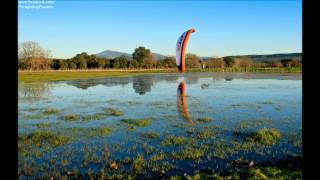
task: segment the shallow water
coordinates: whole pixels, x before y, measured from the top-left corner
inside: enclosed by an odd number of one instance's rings
[[[161,170],[165,169],[166,176],[176,175],[191,174],[196,171],[207,171],[220,172],[236,168],[231,164],[232,160],[242,158],[252,160],[257,163],[267,161],[272,162],[301,154],[301,150],[302,110],[302,86],[301,74],[225,73],[187,73],[183,76],[179,74],[152,74],[128,77],[104,78],[85,80],[56,81],[32,83],[19,82],[19,100],[18,107],[19,111],[18,128],[19,136],[26,136],[34,132],[49,132],[70,138],[67,142],[44,151],[41,146],[27,145],[21,145],[21,148],[28,148],[28,153],[22,153],[19,148],[19,174],[21,179],[31,177],[60,177],[69,172],[75,172],[80,176],[92,176],[103,171],[108,175],[117,174],[130,174],[134,170],[136,177],[158,177]],[[237,136],[237,132],[246,133],[254,132],[263,128],[275,128],[281,133],[281,139],[272,145],[250,144],[241,136]],[[102,112],[108,107],[124,113],[120,115],[103,115],[98,118],[82,119],[82,117]],[[88,130],[101,127],[107,127],[113,130],[109,135],[88,135]],[[122,119],[132,119],[136,120],[149,119],[150,124],[140,127],[123,123]],[[165,145],[164,141],[170,137],[181,137],[188,139],[185,143]],[[136,170],[133,163],[139,154],[144,158],[142,169]],[[183,156],[187,150],[202,150],[198,157]],[[143,137],[142,132],[154,132],[160,137],[150,138]],[[76,114],[80,119],[68,122],[64,117]],[[166,155],[160,161],[150,158],[160,152]],[[116,171],[109,168],[111,162],[115,162],[120,166]],[[58,111],[51,114],[42,113],[50,108]],[[203,131],[208,131],[210,135],[198,136]],[[199,118],[209,118],[210,122],[199,121]],[[184,82],[184,90],[178,88],[180,82]],[[45,123],[47,127],[38,127],[39,123]],[[81,132],[74,128],[83,128]],[[20,138],[19,143],[24,144]]]

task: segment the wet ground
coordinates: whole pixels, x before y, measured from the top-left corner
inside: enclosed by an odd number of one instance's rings
[[[27,83],[19,82],[18,127],[19,137],[18,142],[19,154],[18,171],[20,179],[27,179],[31,177],[42,178],[65,178],[76,177],[88,178],[92,177],[135,178],[153,178],[192,175],[199,172],[204,173],[222,173],[228,171],[237,171],[242,168],[234,162],[243,162],[244,166],[249,165],[251,161],[257,164],[264,162],[276,163],[280,160],[301,156],[302,132],[302,86],[301,74],[227,73],[187,73],[183,75],[177,74],[151,74],[139,76],[94,79]]]

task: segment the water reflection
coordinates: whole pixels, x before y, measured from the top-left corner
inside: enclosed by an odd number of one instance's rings
[[[233,79],[233,77],[231,76],[226,76],[225,79],[227,81],[232,81]]]
[[[130,77],[108,78],[82,80],[65,81],[66,84],[85,90],[89,88],[89,87],[93,87],[99,85],[107,86],[108,87],[122,85],[127,85],[131,83],[135,93],[140,95],[144,95],[149,92],[151,92],[153,86],[160,82],[173,83],[178,82],[179,76],[178,74],[160,74],[162,75],[154,74],[148,74],[146,75],[136,76]],[[185,83],[190,85],[195,84],[201,83],[201,89],[208,89],[210,85],[209,83],[204,83],[199,81],[199,77],[206,78],[213,78],[213,82],[222,80],[227,81],[231,81],[235,79],[279,79],[283,80],[296,79],[301,79],[301,75],[294,75],[290,74],[290,76],[281,75],[277,74],[268,74],[232,73],[201,73],[201,75],[198,73],[190,73],[185,75],[186,80]]]
[[[187,105],[186,90],[186,86],[184,82],[183,81],[178,85],[177,92],[177,108],[178,114],[179,116],[184,118],[185,120],[191,124],[195,124],[194,120],[193,122],[190,113],[188,111]]]
[[[133,77],[133,88],[137,94],[142,95],[146,94],[146,92],[150,92],[151,90],[151,88],[154,82],[154,76],[145,76],[141,77]]]
[[[81,80],[67,81],[66,84],[82,89],[88,89],[89,87],[93,87],[99,85],[107,86],[108,87],[120,85],[125,85],[130,83],[131,81],[131,79],[125,78],[105,78],[105,79],[85,80]]]
[[[26,100],[38,100],[49,95],[51,91],[51,87],[50,87],[49,83],[43,82],[40,82],[36,83],[19,83],[18,88],[18,94],[19,98],[22,98]]]
[[[199,77],[198,76],[194,76],[192,75],[190,76],[186,76],[186,83],[189,84],[197,84],[198,82]]]

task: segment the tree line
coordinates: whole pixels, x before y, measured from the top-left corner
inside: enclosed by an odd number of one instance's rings
[[[25,70],[47,70],[52,69],[56,70],[79,69],[133,69],[142,68],[146,69],[151,68],[175,68],[176,66],[175,57],[171,56],[164,57],[164,59],[156,60],[150,49],[143,47],[139,47],[134,50],[132,57],[122,56],[111,59],[102,58],[95,55],[90,55],[85,52],[80,53],[71,58],[65,59],[53,59],[51,56],[50,50],[47,50],[42,47],[37,42],[27,41],[29,42],[24,42],[19,45],[18,54],[18,69]],[[302,65],[301,61],[290,59],[284,59],[280,61],[258,62],[253,62],[249,57],[234,58],[229,56],[220,58],[210,58],[206,60],[202,59],[194,54],[186,54],[186,68],[232,68],[277,67],[301,67]]]

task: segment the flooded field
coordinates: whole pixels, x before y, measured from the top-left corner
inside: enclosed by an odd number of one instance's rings
[[[18,174],[20,179],[27,179],[31,177],[48,179],[52,177],[56,179],[80,178],[85,179],[121,179],[168,178],[192,177],[198,174],[222,174],[241,171],[245,168],[255,167],[265,163],[276,164],[283,160],[302,157],[302,85],[301,74],[225,73],[187,73],[183,75],[177,74],[149,74],[138,76],[61,81],[39,82],[29,83],[19,82],[18,125]]]

